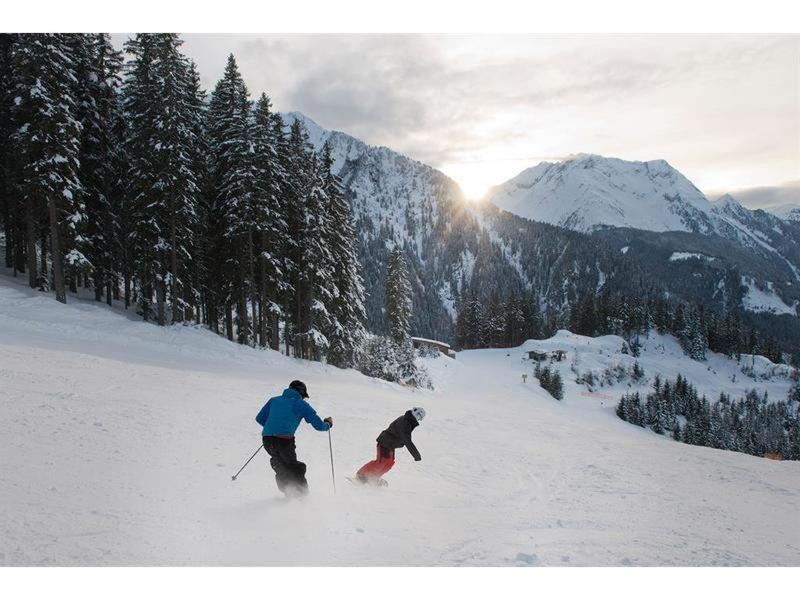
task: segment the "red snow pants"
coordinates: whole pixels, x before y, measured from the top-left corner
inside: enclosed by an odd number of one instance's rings
[[[378,479],[390,470],[393,466],[395,462],[394,458],[395,454],[394,449],[385,448],[378,444],[376,459],[367,463],[357,472],[357,476],[369,479]]]

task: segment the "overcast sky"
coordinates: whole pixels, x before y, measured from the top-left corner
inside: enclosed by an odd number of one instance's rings
[[[727,191],[750,190],[741,196],[751,207],[800,199],[800,36],[682,35],[530,35],[526,36],[422,35],[185,35],[183,51],[195,60],[208,90],[222,73],[228,52],[234,52],[253,98],[265,90],[279,111],[299,110],[325,127],[347,132],[371,144],[387,146],[440,169],[458,181],[469,196],[477,196],[539,161],[558,159],[573,153],[588,152],[634,160],[666,159],[712,198]],[[120,45],[125,35],[114,36]]]

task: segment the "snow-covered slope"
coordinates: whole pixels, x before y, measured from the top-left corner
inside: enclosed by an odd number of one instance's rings
[[[440,357],[429,362],[437,391],[417,392],[355,373],[242,347],[195,327],[161,328],[122,316],[96,303],[71,300],[67,307],[0,276],[0,504],[0,565],[800,565],[800,465],[680,444],[618,420],[612,406],[567,384],[567,397],[560,404],[520,374],[531,366],[521,360],[521,349],[460,352],[456,360]],[[306,381],[318,412],[336,419],[332,437],[337,479],[336,496],[331,487],[327,437],[303,425],[298,433],[298,455],[308,463],[311,494],[305,501],[287,502],[279,494],[262,453],[233,483],[230,477],[261,442],[254,417],[264,400],[296,377]],[[401,449],[387,489],[363,489],[342,479],[374,455],[376,434],[392,419],[414,404],[425,406],[429,415],[414,435],[424,460],[417,464]],[[716,374],[705,370],[709,387]],[[675,358],[665,353],[664,366]],[[589,365],[588,348],[581,360]]]
[[[752,312],[760,313],[785,314],[793,316],[798,316],[797,307],[799,301],[795,301],[789,306],[775,291],[773,282],[767,280],[764,286],[759,287],[753,279],[753,278],[741,276],[741,287],[745,291],[742,300],[742,305],[745,310]]]
[[[744,397],[748,390],[755,388],[761,392],[767,391],[771,400],[785,400],[790,389],[792,368],[782,364],[774,364],[762,356],[743,355],[738,362],[718,353],[708,352],[706,360],[701,362],[690,359],[673,336],[656,334],[655,330],[640,338],[640,354],[637,358],[621,350],[628,344],[621,337],[610,335],[592,338],[575,334],[560,329],[555,336],[546,340],[527,340],[514,354],[519,357],[531,350],[546,352],[561,350],[566,351],[565,360],[551,363],[551,367],[559,369],[565,383],[566,403],[592,408],[615,406],[620,396],[625,392],[638,391],[645,393],[649,390],[656,374],[660,374],[662,379],[673,379],[681,374],[711,401],[717,400],[721,391],[736,399]],[[606,370],[613,371],[620,366],[630,371],[636,361],[644,371],[644,376],[640,382],[632,382],[630,378],[603,382]],[[590,371],[596,383],[592,386],[576,383],[576,379]],[[752,369],[753,375],[745,374]]]
[[[690,231],[705,233],[715,231],[709,201],[691,182],[664,160],[656,160],[644,162],[630,161],[589,154],[579,154],[556,163],[544,162],[525,170],[515,177],[490,191],[487,199],[501,208],[524,217],[580,231],[588,232],[602,226],[627,227],[655,231]]]
[[[762,210],[751,210],[745,207],[730,195],[725,194],[713,203],[713,212],[717,219],[716,229],[720,236],[739,242],[743,246],[762,249],[779,254],[775,247],[780,245],[782,238],[789,236],[791,231],[797,231],[792,224],[786,223],[774,215]]]

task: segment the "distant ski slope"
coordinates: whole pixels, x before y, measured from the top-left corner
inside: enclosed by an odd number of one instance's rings
[[[338,369],[239,346],[190,325],[161,328],[130,319],[95,302],[71,300],[66,306],[0,275],[0,504],[0,565],[18,565],[788,565],[800,565],[800,463],[776,462],[745,455],[683,445],[618,420],[611,400],[585,395],[568,380],[565,402],[554,401],[534,383],[523,384],[523,349],[461,352],[455,361],[442,357],[428,361],[438,390],[422,393]],[[336,420],[332,435],[338,484],[335,497],[331,487],[327,436],[302,425],[298,433],[298,455],[309,464],[310,498],[293,503],[281,499],[262,454],[232,483],[230,477],[261,442],[254,416],[264,401],[296,377],[307,382],[315,408]],[[401,449],[387,489],[362,489],[343,480],[374,455],[376,435],[390,420],[415,404],[424,406],[429,415],[413,436],[424,460],[417,464]],[[581,365],[612,360],[616,339],[567,337],[548,344],[586,346]],[[732,362],[717,358],[687,374],[712,390],[726,381],[708,369],[735,368]],[[652,357],[643,359],[648,376],[659,360],[675,369],[685,357],[659,354],[655,343]]]

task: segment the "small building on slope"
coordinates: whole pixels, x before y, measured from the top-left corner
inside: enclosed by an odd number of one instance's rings
[[[441,353],[451,358],[456,358],[456,353],[452,349],[450,345],[441,341],[418,337],[411,337],[414,349],[425,348],[430,348],[438,350]]]

